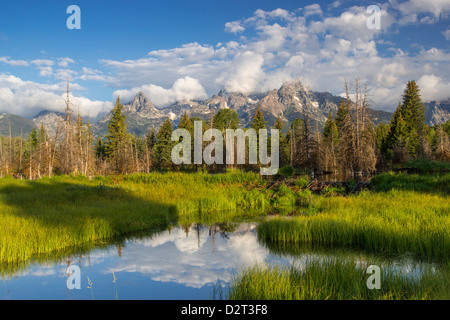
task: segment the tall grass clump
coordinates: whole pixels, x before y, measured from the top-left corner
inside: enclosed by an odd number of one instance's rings
[[[283,242],[295,244],[307,243],[339,247],[355,248],[387,254],[401,254],[409,252],[422,259],[442,261],[449,261],[450,243],[450,214],[448,198],[440,195],[426,194],[409,191],[393,190],[385,193],[365,193],[360,196],[314,197],[314,206],[320,213],[312,215],[303,215],[290,219],[276,218],[261,222],[258,227],[258,237],[265,242]]]
[[[380,289],[369,289],[366,284],[370,274],[365,273],[369,264],[336,257],[330,257],[323,259],[307,259],[303,264],[286,267],[262,265],[256,265],[240,271],[233,278],[226,298],[233,300],[360,300],[399,300],[450,299],[450,285],[448,269],[437,271],[430,267],[423,268],[418,275],[412,275],[404,272],[392,265],[385,265],[381,267],[381,284]]]
[[[450,195],[450,174],[438,175],[400,174],[402,173],[396,174],[392,172],[378,175],[372,178],[370,185],[371,190],[378,192],[386,192],[392,190],[410,190],[425,193],[438,193],[446,196]]]
[[[422,159],[418,158],[420,159],[415,159],[407,162],[405,166],[407,168],[416,170],[423,174],[429,174],[441,172],[450,172],[450,164],[449,162],[445,162],[435,161],[427,159]]]

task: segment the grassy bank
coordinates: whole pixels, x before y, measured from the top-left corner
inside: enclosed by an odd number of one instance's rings
[[[32,181],[24,181],[5,178],[0,180],[0,263],[19,263],[28,260],[36,255],[45,254],[69,248],[83,248],[118,236],[143,230],[164,229],[171,223],[216,222],[250,218],[265,214],[269,202],[264,192],[254,188],[247,190],[248,186],[254,186],[264,182],[259,180],[258,175],[235,172],[224,175],[211,176],[200,174],[188,174],[176,173],[122,176],[116,177],[97,177],[91,180],[85,177],[73,177],[63,176]]]
[[[425,177],[387,174],[373,178],[373,191],[364,191],[356,195],[347,196],[341,195],[327,197],[319,195],[312,195],[308,205],[308,209],[298,216],[287,219],[281,217],[262,222],[258,228],[258,234],[261,240],[266,242],[299,243],[307,243],[330,246],[354,248],[385,254],[401,254],[409,252],[422,259],[448,262],[450,249],[450,201],[447,195],[450,175],[439,177]],[[419,191],[415,190],[426,190],[429,192]]]

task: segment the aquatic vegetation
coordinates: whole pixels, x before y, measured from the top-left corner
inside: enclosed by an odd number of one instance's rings
[[[345,257],[336,256],[322,259],[307,259],[303,264],[286,267],[258,265],[239,271],[235,276],[226,295],[222,293],[226,299],[239,300],[352,300],[356,299],[369,300],[402,300],[409,299],[413,300],[430,299],[450,299],[450,276],[448,267],[442,268],[437,271],[430,267],[420,270],[420,276],[414,276],[404,272],[392,265],[386,265],[382,267],[381,282],[380,289],[369,289],[367,285],[369,275],[367,273],[368,263],[350,260]]]
[[[449,261],[450,243],[450,200],[445,196],[407,191],[393,190],[386,192],[365,192],[361,195],[327,197],[315,196],[313,207],[317,210],[316,214],[306,214],[288,219],[280,217],[261,222],[258,227],[258,234],[261,240],[268,242],[309,243],[339,247],[357,248],[387,254],[401,254],[409,251],[421,259],[444,261]]]
[[[59,176],[32,181],[15,180],[11,178],[0,179],[0,263],[8,264],[26,261],[35,256],[69,248],[80,248],[122,235],[144,230],[165,230],[170,224],[200,222],[217,222],[251,218],[267,214],[270,203],[264,189],[253,188],[264,183],[257,174],[234,172],[229,174],[219,175],[172,173],[162,174],[158,173],[123,176],[97,177],[91,180],[82,176]]]

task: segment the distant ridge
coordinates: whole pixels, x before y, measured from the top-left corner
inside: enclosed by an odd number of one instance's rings
[[[127,118],[127,124],[128,132],[141,136],[146,134],[150,128],[158,129],[162,122],[169,117],[176,127],[180,118],[185,112],[191,117],[196,117],[208,121],[219,109],[230,108],[237,112],[241,120],[240,126],[244,127],[248,126],[257,107],[261,107],[268,125],[272,126],[279,115],[285,124],[291,123],[295,118],[303,118],[306,114],[309,119],[321,129],[324,125],[329,112],[335,115],[342,98],[327,92],[318,92],[305,89],[300,81],[283,84],[279,89],[272,90],[264,94],[252,95],[246,95],[242,93],[223,90],[203,101],[185,100],[176,102],[164,108],[157,108],[143,92],[138,92],[131,101],[124,103],[123,111]],[[22,117],[9,114],[0,114],[0,134],[6,137],[9,133],[9,123],[11,123],[11,131],[13,136],[20,136],[21,132],[25,138],[34,127],[39,128],[42,123],[50,134],[54,134],[59,121],[65,119],[65,113],[43,110],[31,120]],[[450,119],[450,99],[439,102],[433,101],[424,103],[426,110],[426,124],[433,125],[444,123]],[[92,131],[95,136],[104,136],[107,132],[107,128],[111,115],[109,111],[101,117],[98,121],[92,124]],[[375,126],[381,122],[388,123],[394,113],[368,108],[368,113]]]

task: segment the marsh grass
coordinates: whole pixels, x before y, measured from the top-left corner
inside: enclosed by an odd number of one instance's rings
[[[372,181],[374,191],[364,191],[356,195],[327,197],[314,195],[308,203],[310,209],[305,211],[300,215],[290,219],[276,218],[261,222],[258,227],[258,237],[265,242],[279,242],[289,244],[305,243],[340,247],[354,248],[386,254],[401,254],[409,252],[421,259],[448,262],[450,257],[450,202],[447,194],[450,181],[450,175],[438,177],[385,174],[375,177]]]
[[[269,203],[264,191],[253,187],[264,183],[257,174],[236,172],[224,175],[211,175],[175,173],[103,177],[97,177],[92,180],[82,176],[59,176],[32,181],[25,181],[8,178],[0,179],[0,266],[2,271],[15,264],[14,268],[20,268],[19,264],[34,257],[52,253],[70,248],[85,248],[113,238],[144,230],[162,230],[173,224],[181,223],[204,222],[212,223],[257,217],[266,214]]]
[[[410,299],[414,300],[427,299],[450,299],[449,272],[448,268],[438,272],[431,267],[421,269],[420,274],[415,276],[400,270],[395,265],[382,265],[381,270],[381,289],[368,289],[367,280],[370,275],[366,273],[369,263],[350,260],[344,257],[337,256],[320,259],[308,259],[301,264],[288,267],[272,266],[261,264],[239,271],[234,277],[226,295],[226,299],[237,300],[351,300],[357,299],[370,300],[399,300]]]

